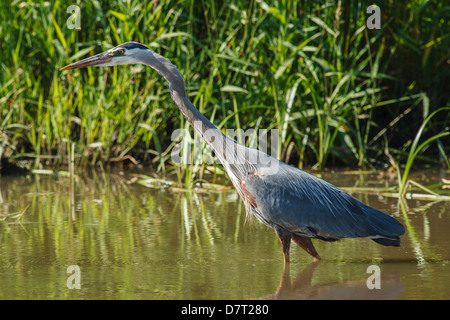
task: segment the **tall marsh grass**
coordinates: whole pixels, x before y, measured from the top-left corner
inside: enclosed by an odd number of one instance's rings
[[[439,117],[427,118],[437,109],[448,106],[448,62],[449,56],[448,7],[438,1],[379,2],[382,18],[380,31],[365,28],[367,2],[315,1],[162,1],[130,1],[13,1],[0,3],[1,67],[0,90],[0,156],[10,160],[33,159],[36,168],[48,165],[62,165],[68,161],[67,146],[74,145],[76,166],[83,166],[127,161],[153,165],[161,170],[172,170],[170,150],[175,144],[170,140],[173,130],[189,126],[172,102],[167,85],[157,73],[143,66],[134,66],[78,70],[69,73],[57,71],[64,65],[130,40],[142,42],[171,60],[180,69],[186,80],[188,95],[194,105],[222,129],[277,128],[280,133],[279,158],[296,166],[323,168],[328,165],[381,166],[389,163],[384,151],[386,146],[399,162],[406,161],[414,133],[420,128],[422,136],[438,137],[439,143],[419,150],[423,160],[437,165],[443,156],[448,164],[450,145],[447,134],[450,117],[448,111],[439,113]],[[67,6],[77,3],[81,10],[81,30],[67,28]],[[200,178],[207,167],[202,165],[189,172],[186,166],[177,169],[179,177]],[[427,126],[420,127],[426,118]]]

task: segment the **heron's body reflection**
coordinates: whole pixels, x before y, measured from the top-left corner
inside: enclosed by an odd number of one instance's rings
[[[404,290],[404,286],[401,281],[401,275],[396,273],[383,273],[382,277],[382,285],[380,289],[369,289],[366,280],[351,280],[340,282],[337,280],[326,283],[314,284],[313,277],[322,262],[310,264],[296,275],[291,281],[290,269],[290,265],[286,264],[282,274],[279,286],[275,293],[264,298],[266,299],[285,300],[296,299],[294,300],[306,299],[311,300],[315,299],[320,300],[347,300],[396,299],[400,297]]]

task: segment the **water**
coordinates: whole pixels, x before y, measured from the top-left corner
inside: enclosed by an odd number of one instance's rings
[[[134,183],[131,175],[120,173],[93,173],[84,175],[71,186],[67,178],[47,175],[6,176],[0,177],[0,299],[374,299],[450,299],[450,246],[448,241],[450,201],[408,200],[405,215],[396,199],[375,194],[353,193],[355,197],[380,210],[391,213],[408,227],[400,248],[384,247],[370,241],[347,240],[331,243],[316,240],[314,245],[323,259],[320,263],[312,263],[312,258],[294,244],[292,244],[290,269],[284,270],[281,247],[274,232],[258,222],[246,222],[244,206],[234,191],[206,193],[153,189]],[[375,174],[351,174],[342,172],[323,174],[324,179],[340,187],[384,187],[396,184]],[[379,267],[381,289],[368,290],[367,279],[374,274],[366,272],[371,264]],[[80,289],[68,289],[68,280],[74,277],[66,271],[71,264],[79,267]],[[419,183],[438,183],[443,173],[416,174]]]

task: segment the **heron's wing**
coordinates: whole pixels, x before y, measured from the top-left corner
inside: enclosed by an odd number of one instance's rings
[[[245,178],[244,192],[251,204],[256,215],[262,220],[270,225],[277,225],[297,235],[328,240],[334,240],[347,237],[358,238],[389,239],[399,241],[398,236],[404,233],[404,227],[394,218],[362,203],[342,190],[308,173],[281,162],[276,174],[250,173]]]

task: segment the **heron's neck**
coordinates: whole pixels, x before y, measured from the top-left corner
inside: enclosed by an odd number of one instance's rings
[[[219,131],[191,102],[187,97],[183,78],[179,70],[167,59],[153,52],[152,53],[142,58],[143,62],[157,71],[165,78],[169,85],[172,98],[185,117],[196,130],[221,159],[224,159],[225,155],[224,150],[224,144],[228,138]]]

